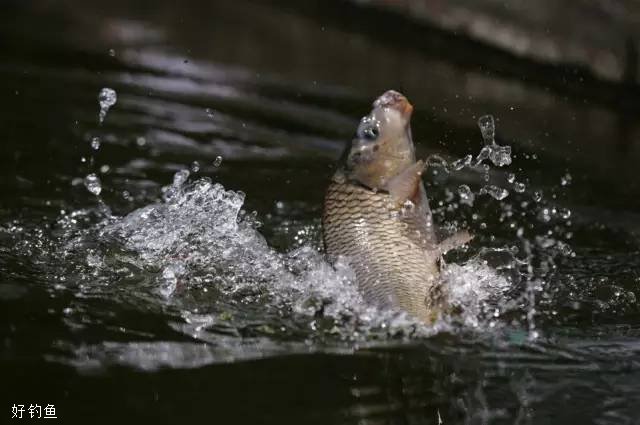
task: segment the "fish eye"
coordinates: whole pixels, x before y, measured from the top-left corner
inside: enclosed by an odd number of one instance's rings
[[[372,141],[377,139],[379,135],[379,128],[373,123],[368,123],[361,127],[358,132],[358,136],[359,138]]]
[[[365,129],[364,134],[367,139],[373,140],[377,138],[379,134],[379,129],[378,131],[377,127],[372,127]]]

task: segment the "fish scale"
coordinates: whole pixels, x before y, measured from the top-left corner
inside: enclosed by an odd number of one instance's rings
[[[326,194],[323,217],[324,241],[327,253],[331,258],[343,257],[355,273],[358,284],[367,301],[386,307],[400,307],[418,318],[431,322],[438,309],[438,290],[437,286],[438,266],[438,256],[426,250],[417,238],[412,236],[424,232],[416,225],[426,221],[407,219],[388,193],[379,191],[375,192],[360,185],[349,182],[339,183],[334,181],[329,187]],[[425,214],[424,209],[417,209],[412,214]]]

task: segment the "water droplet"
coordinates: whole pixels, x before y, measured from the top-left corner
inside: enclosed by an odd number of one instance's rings
[[[561,185],[564,186],[570,185],[572,181],[572,176],[568,173],[561,177]]]
[[[475,196],[469,187],[469,186],[463,184],[458,187],[458,193],[460,197],[460,203],[465,204],[472,206],[474,201]]]
[[[206,113],[209,118],[213,118],[214,116],[214,111],[210,108],[206,108],[205,111]]]
[[[90,145],[93,150],[99,150],[101,143],[100,138],[96,136],[91,139]]]
[[[199,165],[198,161],[193,161],[190,168],[191,170],[191,172],[195,173],[199,172],[200,168],[200,163]]]
[[[100,108],[99,115],[99,123],[102,124],[109,110],[112,106],[116,104],[117,100],[117,95],[114,89],[108,88],[104,88],[99,92],[98,99]]]
[[[515,174],[511,173],[507,173],[506,176],[507,181],[510,183],[514,183],[515,179]]]
[[[108,54],[110,55],[108,56],[115,57],[116,53],[117,52],[113,49],[109,49]]]
[[[214,161],[213,163],[214,167],[218,167],[222,164],[223,158],[222,156],[217,156]]]
[[[146,145],[146,139],[143,137],[141,136],[136,138],[136,142],[137,146],[142,147]]]
[[[487,145],[485,145],[481,150],[476,159],[476,165],[480,165],[479,164],[486,159],[488,159],[491,153],[491,147]]]
[[[88,191],[93,194],[97,196],[101,194],[102,188],[100,179],[94,174],[93,173],[88,175],[87,175],[84,180],[84,184]]]
[[[508,190],[499,187],[494,185],[489,185],[481,188],[480,193],[483,194],[487,194],[497,200],[502,200],[506,198],[509,194]]]
[[[521,193],[525,191],[526,187],[524,183],[519,182],[515,182],[514,185],[514,189],[516,192]]]
[[[546,223],[550,221],[551,219],[551,212],[548,208],[544,208],[540,210],[538,214],[538,219],[541,221]]]
[[[493,164],[500,167],[508,165],[512,163],[511,154],[511,146],[502,146],[495,144],[491,145],[490,159]]]
[[[478,118],[478,125],[481,131],[482,136],[484,141],[486,145],[494,144],[495,134],[495,126],[494,119],[492,115],[486,115]]]
[[[471,154],[467,155],[463,158],[457,160],[451,163],[451,169],[455,171],[459,171],[463,169],[465,166],[469,166],[471,163],[473,158]]]
[[[532,197],[535,202],[539,202],[542,200],[543,196],[542,192],[540,191],[534,191]]]
[[[109,172],[110,170],[110,166],[106,164],[105,164],[100,167],[100,172],[101,174],[105,174]]]
[[[402,214],[407,214],[411,213],[414,209],[415,208],[415,204],[410,200],[407,200],[403,203],[402,208]]]
[[[487,164],[485,164],[483,165],[484,173],[483,177],[486,182],[489,182],[490,178],[490,166]]]

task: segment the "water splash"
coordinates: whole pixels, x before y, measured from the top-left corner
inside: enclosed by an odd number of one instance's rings
[[[490,159],[493,164],[499,167],[510,165],[512,161],[511,156],[511,147],[498,145],[495,141],[495,127],[493,115],[485,115],[478,119],[478,124],[485,144],[476,158],[476,165],[480,165],[485,159]]]
[[[205,289],[242,303],[260,303],[268,309],[289,309],[304,320],[311,321],[316,332],[348,339],[366,339],[372,334],[394,335],[410,331],[416,335],[424,335],[439,331],[445,323],[428,328],[399,311],[383,310],[365,303],[355,283],[353,273],[342,261],[332,266],[327,263],[318,249],[308,242],[287,253],[280,253],[269,247],[265,239],[257,230],[259,223],[255,213],[248,213],[243,210],[245,195],[238,191],[228,191],[206,177],[189,183],[189,170],[181,170],[175,174],[172,184],[165,188],[163,201],[139,209],[120,219],[115,219],[99,231],[100,238],[112,241],[117,240],[133,257],[126,258],[126,264],[135,265],[136,269],[155,271],[153,289],[165,302],[177,303],[185,293]],[[462,305],[474,298],[480,300],[479,295],[471,296],[468,291],[484,291],[480,286],[500,278],[490,267],[479,271],[477,263],[452,267],[447,276],[451,278],[470,279],[466,288],[452,292],[452,302]],[[467,316],[477,314],[478,308],[470,308],[462,314],[462,322],[469,323],[479,320]],[[484,279],[476,282],[479,272]]]
[[[117,100],[117,96],[116,91],[110,88],[102,88],[98,96],[99,108],[99,123],[101,124],[103,123],[110,108],[116,104]]]
[[[483,186],[480,190],[480,194],[487,194],[497,200],[502,200],[506,198],[509,194],[508,190],[494,185]]]

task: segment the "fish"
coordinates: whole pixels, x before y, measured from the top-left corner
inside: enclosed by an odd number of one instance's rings
[[[347,145],[325,194],[322,218],[323,240],[326,253],[330,261],[344,260],[354,272],[358,288],[366,301],[384,308],[401,309],[425,323],[433,323],[446,309],[446,293],[440,281],[441,256],[448,251],[468,243],[472,238],[468,231],[461,231],[443,240],[439,240],[422,179],[427,162],[416,158],[410,123],[413,107],[403,94],[390,89],[375,100],[370,113],[361,119],[355,137]]]

